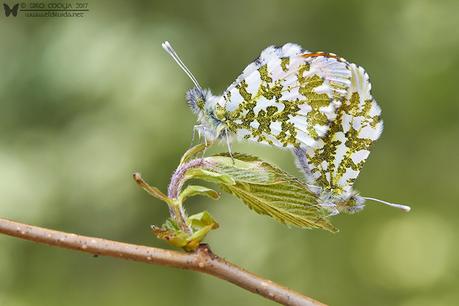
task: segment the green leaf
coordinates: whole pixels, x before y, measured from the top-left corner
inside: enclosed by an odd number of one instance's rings
[[[223,189],[239,198],[250,208],[261,214],[265,214],[283,223],[304,228],[319,228],[334,232],[338,230],[329,222],[329,212],[324,208],[320,206],[317,195],[310,190],[305,183],[280,169],[254,156],[235,153],[232,157],[227,154],[221,154],[205,158],[200,167],[188,169],[182,179],[182,184],[189,179],[200,179],[205,181],[219,184]],[[167,241],[174,246],[182,248],[187,251],[195,250],[211,229],[218,229],[218,224],[208,212],[204,211],[186,218],[186,222],[191,231],[182,230],[183,226],[179,227],[176,220],[169,219],[160,227],[152,226],[154,234],[159,238]],[[177,199],[165,199],[170,208],[180,207],[184,201],[190,197],[198,195],[207,196],[214,199],[218,199],[219,195],[216,191],[202,186],[189,185],[182,191]],[[164,199],[165,195],[159,194],[157,190],[145,184],[138,178],[139,184],[150,192]],[[191,157],[195,153],[189,153]]]
[[[210,182],[220,184],[230,185],[234,185],[235,184],[235,180],[229,175],[224,173],[219,173],[214,171],[210,171],[202,168],[193,168],[189,170],[188,170],[185,176],[185,180],[194,179],[199,179]]]
[[[219,155],[205,158],[209,169],[213,172],[231,177],[235,183],[231,184],[219,183],[223,189],[239,198],[252,209],[261,214],[267,215],[285,224],[297,226],[303,228],[321,228],[335,233],[337,230],[331,223],[328,218],[329,212],[318,204],[318,197],[311,191],[310,191],[306,184],[276,167],[255,157],[236,153],[231,157],[224,155]]]
[[[231,177],[236,182],[244,182],[254,184],[270,184],[275,182],[276,178],[274,173],[263,167],[260,167],[261,161],[254,157],[250,157],[246,155],[236,154],[233,155],[233,159],[227,156],[212,156],[205,159],[213,165],[210,170]]]
[[[186,151],[182,157],[180,161],[180,165],[184,164],[185,163],[191,159],[197,154],[200,152],[202,152],[206,147],[206,145],[204,144],[199,144],[195,146]]]
[[[152,196],[160,200],[169,204],[170,203],[170,199],[163,193],[157,188],[149,185],[148,183],[144,181],[139,173],[134,173],[133,176],[134,179],[139,186]]]
[[[217,222],[213,218],[207,211],[203,211],[203,212],[193,215],[188,218],[188,222],[190,223],[193,230],[193,234],[188,238],[188,242],[185,248],[188,251],[196,249],[200,243],[205,237],[209,231],[213,229],[217,229],[219,226]]]
[[[214,229],[218,228],[219,226],[218,224],[212,216],[207,211],[203,211],[203,212],[196,214],[193,215],[188,218],[188,221],[191,225],[193,229],[200,229],[210,225]]]
[[[215,200],[217,200],[220,198],[220,194],[214,190],[206,187],[193,185],[189,185],[180,193],[179,197],[179,201],[180,203],[184,203],[188,198],[199,195],[204,196],[206,196]]]
[[[181,248],[185,247],[188,242],[188,235],[179,229],[175,222],[171,219],[167,219],[165,223],[160,227],[153,225],[151,227],[153,232],[156,237],[160,239],[165,240],[172,245]]]
[[[192,251],[196,249],[207,234],[210,231],[219,227],[218,223],[213,218],[207,211],[206,211],[190,216],[187,221],[191,226],[193,233],[189,234],[182,231],[173,220],[169,219],[160,227],[154,226],[151,227],[154,234],[158,238],[166,241],[173,246],[182,248],[187,251]]]
[[[210,231],[213,229],[212,225],[208,225],[198,230],[191,235],[187,240],[187,241],[186,245],[182,247],[184,250],[188,251],[192,251],[196,249],[208,233]]]

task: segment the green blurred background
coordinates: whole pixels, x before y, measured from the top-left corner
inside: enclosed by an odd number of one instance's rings
[[[195,118],[184,101],[184,93],[192,84],[161,47],[161,41],[170,40],[201,83],[220,94],[267,45],[297,42],[307,49],[334,52],[365,67],[372,79],[374,95],[383,109],[385,130],[355,185],[362,194],[411,205],[413,209],[409,214],[373,203],[356,216],[341,215],[332,219],[342,231],[335,235],[317,230],[292,229],[249,210],[239,201],[227,195],[217,202],[206,199],[191,200],[188,206],[190,213],[208,209],[222,226],[206,238],[215,252],[248,269],[332,305],[457,305],[459,301],[458,251],[459,177],[459,107],[457,89],[459,65],[459,1],[216,1],[90,1],[90,13],[85,18],[6,18],[1,11],[0,85],[0,216],[61,230],[160,247],[168,246],[152,237],[149,224],[161,224],[167,216],[166,207],[139,189],[131,179],[132,171],[140,171],[150,183],[164,189],[181,155],[189,145]],[[14,306],[33,305],[59,306],[88,305],[274,305],[268,301],[215,278],[191,272],[87,255],[0,236],[0,305]],[[234,144],[234,150],[256,154],[297,175],[291,153],[250,144]]]

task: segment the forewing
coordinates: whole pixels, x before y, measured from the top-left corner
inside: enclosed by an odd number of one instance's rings
[[[306,153],[305,159],[298,158],[300,163],[307,163],[311,177],[309,181],[337,195],[350,191],[353,184],[370,153],[370,147],[374,141],[378,139],[383,129],[383,124],[381,118],[381,109],[371,95],[371,84],[368,76],[363,68],[351,63],[350,68],[352,76],[350,89],[343,104],[338,110],[337,118],[332,122],[328,134],[317,142],[317,148],[305,148],[301,151]],[[297,155],[302,152],[296,151]]]
[[[325,135],[331,122],[336,118],[336,108],[340,106],[347,93],[350,83],[350,73],[347,62],[333,54],[321,53],[311,53],[294,44],[287,44],[281,47],[269,47],[262,52],[259,58],[249,65],[230,87],[225,92],[217,104],[218,111],[224,114],[224,119],[229,130],[237,135],[239,139],[245,139],[276,146],[289,148],[315,145],[319,139]]]

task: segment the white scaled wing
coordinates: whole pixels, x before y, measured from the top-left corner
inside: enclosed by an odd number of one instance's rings
[[[319,140],[316,147],[296,151],[300,163],[306,163],[309,170],[309,182],[338,196],[350,192],[353,184],[370,153],[370,147],[374,141],[378,139],[383,129],[383,124],[381,118],[381,109],[371,95],[371,85],[368,76],[363,68],[351,63],[349,67],[352,74],[351,86],[344,102],[338,110],[336,119],[332,123],[326,136]],[[301,159],[300,153],[305,154],[306,159]]]
[[[262,52],[259,58],[249,65],[230,87],[226,90],[216,105],[216,113],[221,114],[221,118],[230,132],[237,135],[239,139],[246,139],[280,147],[295,148],[315,146],[320,138],[325,136],[331,123],[336,117],[336,109],[340,107],[349,89],[351,74],[349,68],[349,63],[333,54],[323,53],[311,53],[294,44],[287,44],[281,47],[269,47]]]

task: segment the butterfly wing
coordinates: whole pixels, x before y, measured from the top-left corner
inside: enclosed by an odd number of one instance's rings
[[[349,67],[352,75],[350,88],[345,100],[342,105],[337,111],[337,117],[332,123],[326,136],[319,140],[315,148],[303,148],[295,151],[301,166],[306,168],[310,183],[331,191],[334,195],[338,195],[350,192],[353,184],[370,153],[370,145],[382,135],[383,123],[381,119],[381,109],[371,95],[371,84],[368,76],[363,68],[351,63]]]
[[[321,53],[311,53],[294,44],[287,44],[281,47],[269,47],[262,52],[259,58],[249,65],[230,87],[226,90],[216,105],[216,113],[223,114],[226,127],[240,139],[246,139],[280,147],[296,148],[315,145],[318,140],[325,135],[331,122],[336,116],[336,108],[340,106],[347,93],[350,83],[350,73],[347,62],[333,54]]]

